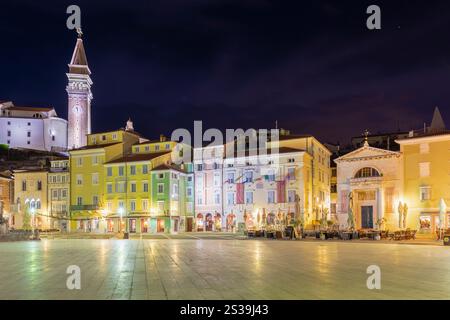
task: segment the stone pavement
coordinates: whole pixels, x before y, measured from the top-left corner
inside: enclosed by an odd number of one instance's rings
[[[450,247],[372,243],[313,241],[258,241],[185,239],[159,240],[75,240],[71,239],[0,243],[0,299],[239,299],[428,299],[450,299]],[[70,265],[78,265],[81,269],[81,290],[67,290],[66,285],[66,268]],[[381,268],[381,290],[370,290],[366,288],[367,267],[374,264]]]

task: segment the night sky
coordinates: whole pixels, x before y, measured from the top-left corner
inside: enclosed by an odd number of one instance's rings
[[[76,39],[76,33],[66,28],[66,7],[72,3],[81,6],[83,37],[93,81],[93,132],[124,127],[129,115],[134,122],[135,129],[149,138],[157,138],[161,132],[169,136],[174,128],[192,128],[194,120],[203,120],[204,128],[273,128],[277,119],[279,126],[297,133],[310,133],[325,142],[345,142],[367,129],[371,132],[417,129],[430,122],[434,106],[439,106],[445,121],[450,125],[450,1],[326,1],[206,0],[123,1],[34,1],[10,0],[0,2],[0,100],[12,100],[18,105],[55,107],[59,115],[67,118],[66,74]],[[371,31],[366,28],[366,9],[369,4],[378,4],[382,11],[382,30]]]

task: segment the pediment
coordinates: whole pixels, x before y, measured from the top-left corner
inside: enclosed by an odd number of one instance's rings
[[[398,157],[402,154],[399,152],[376,148],[368,146],[364,146],[360,148],[344,155],[336,159],[335,158],[335,162],[346,161],[351,161],[364,159],[377,158],[383,158]]]

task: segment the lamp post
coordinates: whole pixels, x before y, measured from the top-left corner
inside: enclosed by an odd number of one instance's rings
[[[33,207],[32,206],[30,210],[31,216],[31,223],[32,235],[33,240],[34,238],[34,220],[35,208]]]
[[[120,207],[119,210],[120,219],[119,232],[122,232],[122,222],[124,210],[123,207]]]

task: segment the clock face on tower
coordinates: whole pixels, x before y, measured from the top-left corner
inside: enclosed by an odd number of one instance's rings
[[[73,110],[72,108],[74,114],[77,115],[82,112],[81,111],[81,110],[79,105],[77,103],[73,108]]]

